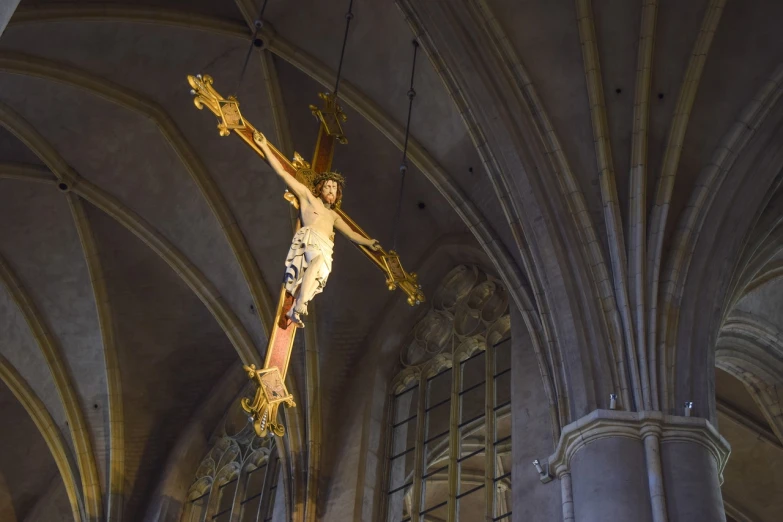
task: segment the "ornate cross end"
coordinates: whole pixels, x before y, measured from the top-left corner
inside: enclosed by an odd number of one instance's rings
[[[199,109],[208,108],[220,119],[218,126],[220,136],[228,136],[231,130],[246,128],[246,123],[239,110],[239,103],[233,95],[225,99],[213,88],[213,78],[208,75],[188,75],[187,79],[192,88],[191,93],[194,97],[194,105]]]
[[[337,101],[331,93],[319,93],[319,97],[325,102],[322,109],[312,105],[309,106],[312,113],[322,124],[326,130],[327,134],[335,138],[342,144],[347,144],[347,138],[343,133],[341,123],[346,121],[347,117],[343,112]]]
[[[245,398],[241,399],[241,406],[249,415],[256,433],[260,438],[272,433],[277,436],[284,436],[285,428],[278,420],[277,416],[280,405],[284,404],[289,407],[294,407],[295,405],[292,395],[288,393],[278,367],[274,366],[270,368],[258,369],[253,364],[243,367],[251,380],[255,381],[257,385],[256,393],[253,399]]]
[[[313,170],[310,163],[305,160],[298,152],[294,152],[294,157],[291,163],[296,170],[296,178],[307,186],[312,188],[316,174]]]
[[[409,305],[414,306],[425,301],[425,297],[420,285],[417,280],[417,274],[413,273],[407,273],[402,266],[398,254],[393,250],[382,255],[382,259],[387,276],[386,283],[389,290],[393,291],[396,287],[403,291],[408,297],[407,301]]]

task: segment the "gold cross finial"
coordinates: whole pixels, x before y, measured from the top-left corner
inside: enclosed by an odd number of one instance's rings
[[[223,98],[212,86],[213,80],[210,75],[199,75],[194,76],[188,75],[187,79],[192,88],[191,93],[194,97],[194,104],[198,109],[202,109],[206,106],[221,120],[218,125],[219,133],[222,136],[228,136],[231,130],[246,128],[246,124],[239,110],[239,103],[234,96]]]
[[[327,134],[333,137],[342,144],[347,144],[347,138],[343,133],[341,123],[346,121],[347,117],[343,112],[340,106],[332,93],[319,93],[318,95],[324,102],[324,108],[319,108],[313,104],[309,106],[312,113],[322,124]]]

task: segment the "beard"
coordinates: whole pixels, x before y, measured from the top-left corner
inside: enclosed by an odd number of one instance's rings
[[[334,204],[336,197],[335,195],[331,194],[324,196],[323,194],[321,197],[322,202],[327,205],[330,206]]]

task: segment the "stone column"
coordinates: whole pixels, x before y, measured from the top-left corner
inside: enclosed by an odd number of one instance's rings
[[[565,427],[555,452],[549,459],[550,474],[562,480],[563,497],[571,496],[567,516],[576,522],[601,522],[609,520],[643,522],[726,521],[720,489],[722,472],[730,452],[728,444],[706,419],[665,415],[660,412],[626,412],[606,410],[598,410]]]
[[[0,35],[1,37],[11,17],[15,11],[19,3],[19,0],[2,0],[0,3]]]

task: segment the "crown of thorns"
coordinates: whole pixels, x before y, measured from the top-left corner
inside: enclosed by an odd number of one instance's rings
[[[340,174],[336,172],[324,172],[317,175],[313,182],[313,186],[317,186],[321,182],[329,180],[333,181],[337,183],[342,187],[346,186],[345,185],[345,178]]]

